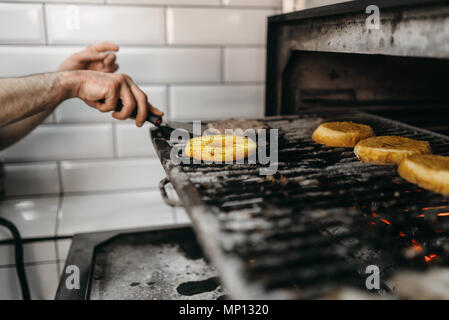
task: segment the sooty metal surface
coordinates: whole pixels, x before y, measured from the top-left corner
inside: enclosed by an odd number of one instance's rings
[[[219,299],[224,297],[224,293],[216,275],[216,271],[208,265],[190,227],[178,229],[136,233],[120,235],[101,247],[96,253],[90,299],[96,300],[137,299],[153,300],[168,299],[182,300],[199,299]]]
[[[259,176],[259,165],[216,164],[174,165],[169,158],[172,145],[167,131],[152,128],[152,139],[167,174],[191,218],[201,245],[219,271],[222,281],[233,298],[317,298],[329,295],[333,290],[350,287],[366,291],[365,282],[367,275],[364,271],[369,264],[380,267],[381,288],[374,293],[388,296],[396,294],[392,277],[400,270],[424,270],[437,266],[447,266],[449,262],[449,199],[409,183],[399,177],[394,166],[381,166],[359,162],[350,148],[329,148],[314,143],[311,138],[313,130],[323,121],[350,120],[371,125],[378,135],[397,135],[429,141],[435,154],[449,155],[449,138],[379,117],[362,113],[329,112],[325,113],[310,113],[295,117],[265,119],[269,126],[280,130],[279,147],[279,165],[277,173],[271,176]]]

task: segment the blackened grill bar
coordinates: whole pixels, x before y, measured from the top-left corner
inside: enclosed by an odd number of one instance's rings
[[[300,116],[271,118],[264,119],[270,127],[280,131],[278,172],[271,176],[259,176],[259,165],[188,164],[174,165],[170,160],[171,145],[168,132],[154,127],[151,131],[153,142],[168,176],[190,216],[202,247],[219,273],[232,298],[321,298],[331,295],[334,290],[353,288],[365,293],[366,266],[375,265],[380,268],[381,289],[373,291],[384,296],[402,298],[395,293],[393,277],[405,269],[422,271],[449,264],[449,213],[449,199],[406,182],[397,175],[395,166],[380,166],[359,162],[350,148],[327,148],[311,141],[312,132],[323,121],[350,120],[371,125],[378,135],[397,135],[429,141],[435,154],[449,155],[449,141],[448,137],[365,113],[341,111],[307,112]]]

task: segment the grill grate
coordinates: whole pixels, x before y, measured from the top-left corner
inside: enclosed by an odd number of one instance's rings
[[[216,222],[216,234],[206,231],[207,225],[201,223],[205,216],[194,213],[196,207],[184,201],[199,234],[207,234],[215,239],[202,238],[203,244],[220,270],[226,274],[224,281],[232,282],[233,276],[258,289],[256,297],[276,297],[279,292],[289,297],[314,298],[328,294],[330,290],[345,287],[354,287],[365,290],[365,267],[376,264],[381,270],[382,289],[377,294],[394,293],[394,285],[388,281],[398,270],[422,270],[449,264],[449,199],[408,183],[399,177],[394,166],[378,166],[359,162],[351,149],[322,147],[311,140],[312,131],[323,121],[350,120],[371,125],[378,135],[398,135],[429,141],[435,154],[449,155],[449,138],[378,117],[361,113],[330,113],[325,114],[309,113],[296,118],[266,120],[270,127],[280,129],[278,172],[272,176],[260,176],[258,165],[216,164],[164,165],[182,201],[188,197],[179,185],[181,180],[189,180],[201,203],[205,205],[207,218]],[[167,148],[170,148],[167,134],[156,130],[151,133],[163,163],[169,163]],[[230,264],[220,260],[230,258],[239,262],[238,274],[231,275],[226,269]],[[183,178],[173,179],[173,167],[184,173]],[[239,292],[236,288],[235,297],[248,298],[249,292]],[[206,241],[216,241],[216,246],[208,245]]]

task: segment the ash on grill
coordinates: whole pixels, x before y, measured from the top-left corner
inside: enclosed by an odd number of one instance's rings
[[[224,274],[229,266],[227,259],[240,261],[237,277],[252,285],[247,292],[248,296],[242,296],[242,291],[236,293],[228,275],[223,278],[224,285],[230,284],[230,294],[239,297],[269,297],[310,298],[336,297],[349,287],[349,292],[363,292],[362,297],[368,293],[385,297],[410,297],[399,276],[403,270],[419,272],[449,265],[449,203],[447,198],[422,189],[403,180],[397,175],[395,166],[380,166],[359,162],[350,148],[327,148],[311,141],[312,132],[323,121],[349,120],[370,125],[378,135],[398,135],[428,141],[436,154],[449,155],[449,138],[378,117],[361,113],[343,113],[309,114],[293,118],[282,118],[267,120],[269,127],[280,129],[278,172],[272,176],[259,176],[259,165],[216,164],[182,165],[175,167],[185,174],[209,210],[207,219],[215,219],[220,231],[212,235],[220,246],[212,249],[200,235],[208,232],[201,222],[205,215],[193,220],[203,246],[220,272]],[[170,145],[165,134],[154,128],[151,136],[175,188],[179,185],[181,178],[175,179],[167,158]],[[381,290],[366,290],[365,281],[370,274],[364,273],[370,264],[380,267]],[[186,208],[193,218],[195,209],[186,204]],[[439,294],[449,298],[449,288]],[[222,253],[218,256],[212,251],[217,249]],[[255,296],[249,292],[255,288]],[[219,257],[226,258],[218,262]]]

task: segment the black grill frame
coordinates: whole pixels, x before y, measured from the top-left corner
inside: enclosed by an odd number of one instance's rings
[[[376,232],[367,233],[366,225],[361,226],[360,221],[368,222],[369,218],[362,202],[357,198],[356,208],[339,209],[339,194],[322,192],[319,186],[316,195],[328,209],[303,206],[300,211],[301,217],[290,231],[304,234],[304,243],[297,236],[295,244],[287,244],[287,248],[279,248],[269,245],[259,248],[265,265],[274,264],[273,272],[282,271],[283,265],[276,266],[276,255],[283,250],[287,253],[282,257],[287,266],[290,260],[296,267],[285,270],[297,270],[296,266],[313,263],[309,270],[277,275],[277,283],[288,282],[293,278],[299,278],[293,287],[284,288],[280,285],[273,285],[269,291],[270,279],[252,276],[258,272],[257,252],[251,252],[251,245],[236,248],[230,237],[228,229],[219,218],[223,208],[215,206],[225,199],[240,198],[242,189],[233,194],[226,190],[222,195],[219,190],[209,189],[209,196],[192,177],[199,176],[202,180],[208,171],[211,176],[235,176],[237,181],[253,170],[250,165],[225,166],[221,165],[174,165],[170,160],[171,147],[168,141],[168,132],[160,128],[151,128],[151,134],[153,143],[168,177],[190,217],[201,246],[219,272],[223,283],[233,298],[245,299],[264,298],[274,299],[283,298],[317,298],[330,289],[361,285],[365,265],[374,262],[380,264],[382,275],[388,278],[405,267],[422,270],[429,268],[422,258],[438,245],[439,266],[449,264],[449,248],[440,244],[442,237],[449,238],[449,224],[436,216],[436,211],[428,211],[420,224],[420,230],[415,230],[414,220],[398,213],[393,195],[398,191],[401,198],[411,202],[408,211],[418,213],[421,206],[432,206],[439,201],[449,201],[442,196],[427,191],[413,192],[421,189],[400,179],[393,166],[376,166],[356,161],[351,149],[316,147],[320,152],[312,157],[312,163],[295,168],[309,178],[315,172],[313,166],[319,164],[321,155],[327,154],[335,157],[334,169],[326,159],[325,175],[335,187],[339,178],[344,186],[349,179],[355,179],[354,186],[363,190],[362,194],[368,198],[370,204],[375,203],[381,208],[381,217],[374,219],[378,225],[375,230],[383,230],[383,235],[406,229],[418,237],[426,237],[422,252],[409,260],[399,257],[397,249],[383,250],[380,255],[364,244],[359,251],[348,252],[348,247],[360,245],[351,243],[353,233],[386,248],[396,244],[389,239],[376,239]],[[295,116],[273,117],[262,119],[272,125],[285,123],[299,120],[311,126],[303,133],[302,139],[309,139],[315,124],[327,121],[350,120],[373,125],[377,135],[399,135],[430,141],[435,154],[449,155],[449,137],[366,113],[349,111],[322,110]],[[241,258],[247,249],[250,258],[256,259],[255,268],[251,269]],[[283,200],[286,204],[300,200],[301,192],[294,194],[286,194]],[[311,188],[302,200],[306,203],[312,201],[313,185],[309,188],[306,182],[302,181],[304,190]],[[272,205],[266,212],[282,217],[283,206]],[[318,281],[318,286],[309,286],[311,281],[316,281],[312,271],[318,271],[317,277],[337,274],[336,278],[328,277]],[[310,149],[292,151],[300,160],[302,154],[310,159]],[[333,219],[349,222],[350,230],[345,232]],[[433,232],[435,224],[441,221],[443,233],[437,236]],[[381,293],[390,292],[391,287],[384,280]],[[306,248],[306,259],[293,249]],[[306,237],[311,232],[319,235],[324,233],[323,238]],[[289,132],[284,132],[282,140],[289,133],[295,135],[296,130],[292,127]],[[381,218],[390,222],[393,227],[379,223]],[[266,229],[261,235],[267,237],[274,230]],[[373,189],[368,186],[371,181],[377,181]],[[378,196],[375,192],[389,194],[383,198]],[[343,258],[340,264],[336,264],[341,253]],[[389,201],[391,201],[393,211],[389,212]],[[340,162],[342,153],[347,159]],[[343,170],[333,174],[332,169]],[[274,232],[272,236],[285,236]],[[229,248],[225,249],[227,243],[233,243]],[[413,197],[405,195],[410,190]],[[357,178],[359,170],[364,173]],[[332,212],[332,219],[326,220]],[[328,225],[323,230],[323,223]]]

